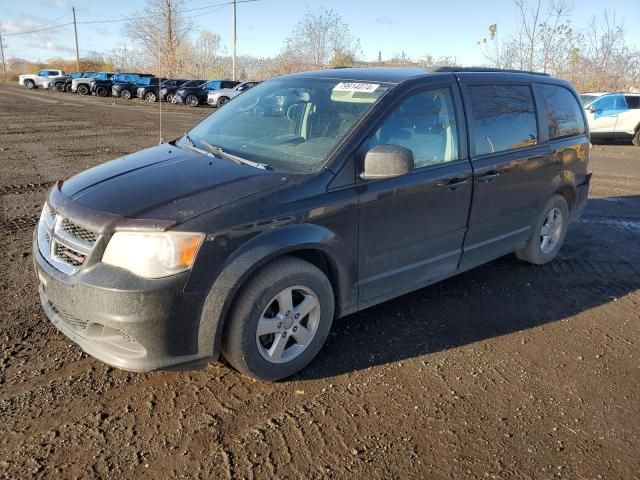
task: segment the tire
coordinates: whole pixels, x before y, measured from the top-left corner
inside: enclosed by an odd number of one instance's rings
[[[127,89],[122,89],[120,92],[120,97],[126,100],[130,100],[132,96],[131,92]]]
[[[224,105],[230,101],[229,97],[223,96],[219,98],[216,105],[218,108],[223,106]]]
[[[108,92],[107,88],[103,86],[100,86],[96,88],[95,92],[97,97],[106,97],[108,96]]]
[[[85,84],[80,84],[77,88],[77,92],[82,95],[88,95],[90,92],[89,86]]]
[[[36,88],[35,84],[36,83],[32,80],[29,79],[24,81],[24,86],[28,89],[32,89]]]
[[[174,104],[176,103],[175,98],[175,94],[171,93],[168,93],[166,96],[166,102],[169,103]]]
[[[197,96],[193,95],[190,95],[186,97],[185,102],[188,106],[193,107],[197,107],[199,104],[199,100]]]
[[[72,86],[71,84],[67,84],[66,86],[65,84],[65,91],[68,93],[72,93]]]
[[[632,139],[632,144],[635,146],[640,147],[640,128],[638,128],[635,133]]]
[[[310,363],[320,350],[328,335],[334,316],[334,297],[331,284],[322,271],[315,266],[301,259],[285,256],[276,260],[259,271],[239,292],[225,327],[222,340],[222,352],[227,361],[240,372],[257,380],[274,381],[293,375]],[[286,305],[281,306],[278,297],[291,299],[289,314],[285,311]],[[258,326],[266,333],[259,335]]]
[[[569,218],[570,212],[565,198],[558,194],[556,194],[551,197],[542,210],[538,218],[534,227],[534,233],[526,246],[522,249],[515,252],[519,259],[533,264],[540,265],[550,262],[555,258],[561,247],[565,238],[569,222]]]
[[[55,84],[55,89],[56,91],[61,93],[65,92],[65,84],[61,82],[59,82]]]
[[[147,92],[144,96],[144,100],[148,102],[152,103],[157,101],[157,97],[154,92]]]

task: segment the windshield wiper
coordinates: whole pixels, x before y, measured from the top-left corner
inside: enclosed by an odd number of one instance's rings
[[[213,145],[202,139],[198,140],[208,148],[210,153],[220,157],[238,164],[242,164],[251,166],[255,168],[269,170],[273,169],[267,165],[263,163],[254,162],[250,160],[234,155],[224,151],[221,147]],[[190,138],[187,139],[192,142]]]
[[[198,148],[190,137],[188,133],[185,133],[183,137],[181,138],[185,139],[185,145],[186,147],[203,155],[208,156],[215,157],[215,155],[211,152]]]

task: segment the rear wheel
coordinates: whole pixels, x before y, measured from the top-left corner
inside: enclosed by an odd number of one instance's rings
[[[195,107],[199,105],[199,100],[197,96],[193,95],[189,95],[186,99],[186,104],[191,107]]]
[[[33,80],[29,80],[29,79],[24,81],[24,86],[28,89],[34,89],[35,87],[35,83]]]
[[[130,100],[132,96],[131,92],[129,90],[125,89],[122,89],[120,93],[120,97],[126,100]]]
[[[219,98],[217,102],[217,107],[220,107],[224,105],[229,102],[230,99],[228,97],[224,96],[223,96]]]
[[[331,284],[322,271],[310,263],[294,257],[282,257],[265,267],[242,289],[235,302],[225,329],[222,346],[224,356],[231,365],[242,373],[260,380],[273,381],[290,376],[304,368],[319,352],[330,330],[334,313],[334,298]]]
[[[80,84],[77,88],[77,92],[82,95],[87,95],[91,92],[90,91],[89,87],[85,84]]]
[[[527,262],[539,265],[544,264],[554,259],[559,251],[565,238],[568,226],[570,212],[566,201],[563,196],[557,194],[552,196],[543,209],[534,227],[534,232],[528,244],[522,249],[516,251],[516,256],[520,259]]]
[[[67,84],[66,86],[65,84],[65,91],[68,93],[72,93],[72,86],[71,84]]]
[[[101,97],[106,97],[108,96],[108,92],[107,88],[103,86],[100,86],[96,88],[96,96]]]
[[[150,102],[156,102],[157,98],[154,92],[147,92],[144,97],[145,101]]]
[[[636,146],[640,147],[640,128],[637,129],[632,139],[632,142],[634,146]]]
[[[175,99],[175,95],[172,93],[168,93],[166,96],[166,101],[169,103],[175,104],[176,103]]]

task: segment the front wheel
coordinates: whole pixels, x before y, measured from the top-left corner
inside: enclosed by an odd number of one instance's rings
[[[74,92],[72,90],[72,84],[66,84],[65,87],[65,91],[66,93],[70,93]]]
[[[122,89],[120,93],[120,97],[126,100],[130,100],[132,96],[131,92],[129,90],[125,89]]]
[[[191,107],[195,107],[199,105],[199,100],[197,96],[193,95],[189,95],[186,99],[186,104]]]
[[[229,363],[240,372],[258,380],[273,381],[290,376],[304,368],[319,352],[327,337],[333,320],[334,310],[334,297],[331,284],[323,272],[315,266],[303,260],[293,257],[282,257],[264,268],[239,293],[225,328],[222,343],[223,354]]]
[[[528,244],[522,249],[516,251],[516,256],[522,260],[534,264],[541,265],[551,261],[555,258],[561,247],[565,238],[569,222],[569,209],[565,198],[559,194],[555,194],[550,199],[542,210],[540,215],[534,227],[534,232]]]
[[[82,84],[77,87],[77,92],[82,95],[88,95],[90,92],[90,90],[88,86],[84,84]]]
[[[55,84],[55,90],[61,93],[65,91],[65,84],[61,82]]]
[[[32,80],[25,80],[24,82],[24,86],[28,89],[34,89],[35,87],[35,82]]]
[[[166,96],[166,102],[169,103],[174,104],[176,103],[175,96],[173,93],[168,93]]]
[[[635,147],[636,146],[640,147],[640,128],[637,129],[632,139],[632,143]]]
[[[106,87],[102,86],[96,88],[96,96],[101,97],[107,97],[108,95],[108,91]]]
[[[147,92],[144,97],[145,101],[150,102],[155,102],[157,99],[155,93],[151,92]]]
[[[217,106],[218,108],[223,106],[224,105],[229,102],[230,99],[228,97],[224,96],[223,96],[219,98],[217,102]]]

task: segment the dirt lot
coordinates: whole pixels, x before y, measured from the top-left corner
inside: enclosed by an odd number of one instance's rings
[[[326,346],[312,365],[292,380],[269,385],[252,381],[217,363],[196,371],[137,374],[115,370],[85,355],[51,325],[40,309],[32,266],[31,235],[49,183],[101,162],[158,143],[158,106],[24,89],[0,84],[0,344],[0,477],[121,478],[506,478],[640,478],[640,149],[629,145],[595,146],[592,150],[592,197],[583,221],[572,225],[559,259],[543,267],[532,267],[508,256],[454,278],[336,322]],[[171,140],[212,110],[164,105],[164,137]]]

